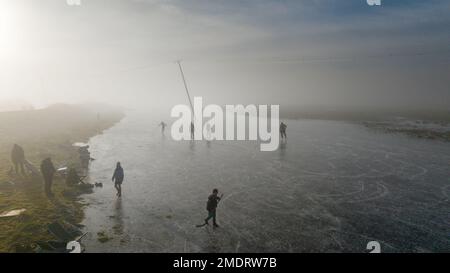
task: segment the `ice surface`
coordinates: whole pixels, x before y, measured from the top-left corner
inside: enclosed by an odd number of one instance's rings
[[[361,126],[344,122],[307,120],[287,121],[289,142],[274,152],[260,152],[257,142],[175,142],[170,139],[170,127],[166,131],[167,137],[162,137],[157,122],[130,113],[121,123],[90,141],[91,153],[97,160],[91,164],[90,178],[92,183],[101,182],[105,186],[84,197],[87,204],[85,223],[88,234],[83,241],[88,252],[364,252],[369,241],[379,241],[383,252],[450,251],[450,144],[443,142],[417,139],[405,136],[376,133]],[[195,228],[206,216],[206,200],[213,187],[226,194],[218,209],[218,230],[211,227]],[[111,178],[116,161],[121,161],[125,174],[122,199],[116,198]],[[96,235],[103,230],[113,239],[101,244]]]

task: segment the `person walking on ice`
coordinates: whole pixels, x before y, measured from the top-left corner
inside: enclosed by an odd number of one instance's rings
[[[286,132],[287,126],[285,123],[281,122],[280,127],[280,135],[282,140],[285,139],[283,140],[287,140],[287,136]]]
[[[161,125],[161,132],[164,136],[165,132],[165,129],[167,125],[163,120],[159,125],[160,127]]]
[[[190,127],[191,140],[194,140],[195,138],[195,129],[194,124],[195,123],[191,122]]]
[[[219,193],[218,189],[214,189],[211,195],[208,197],[207,206],[206,208],[208,212],[208,217],[204,220],[204,224],[196,226],[201,227],[207,225],[209,225],[209,221],[212,217],[213,221],[213,225],[215,228],[219,227],[219,226],[216,221],[216,211],[218,203],[219,203],[223,196],[223,193],[219,198],[218,193]]]
[[[114,187],[116,188],[117,192],[116,196],[121,197],[121,185],[124,179],[124,172],[120,162],[117,162],[116,168],[113,175],[112,180],[114,183]]]

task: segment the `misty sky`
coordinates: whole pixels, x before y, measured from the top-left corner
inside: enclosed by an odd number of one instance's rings
[[[450,0],[382,0],[382,7],[369,7],[364,0],[116,0],[82,0],[82,6],[68,6],[65,0],[0,0],[0,102],[21,99],[40,105],[57,102],[77,102],[96,101],[170,111],[173,104],[188,103],[175,60],[182,59],[192,95],[203,96],[205,103],[307,105],[317,105],[333,107],[354,106],[437,108],[450,107]]]

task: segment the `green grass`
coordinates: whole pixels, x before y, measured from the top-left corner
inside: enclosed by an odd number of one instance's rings
[[[17,143],[24,148],[27,159],[38,168],[42,159],[47,156],[51,156],[56,167],[67,166],[79,167],[79,157],[77,149],[71,145],[75,142],[85,142],[91,137],[100,133],[105,129],[110,127],[120,120],[123,116],[119,111],[111,108],[100,108],[65,105],[60,105],[41,110],[0,113],[0,213],[11,210],[25,208],[26,210],[22,215],[14,217],[0,218],[0,252],[25,252],[30,251],[35,242],[55,239],[47,230],[48,225],[57,220],[64,220],[75,224],[80,222],[83,218],[82,204],[78,202],[80,191],[67,187],[62,179],[56,179],[52,188],[56,198],[48,199],[43,192],[43,181],[39,178],[34,178],[18,176],[10,176],[8,173],[11,167],[10,158],[10,152],[13,144]],[[8,181],[14,182],[14,186],[7,184]]]

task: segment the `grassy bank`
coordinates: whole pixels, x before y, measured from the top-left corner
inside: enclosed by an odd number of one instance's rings
[[[41,179],[14,175],[9,174],[11,168],[10,155],[12,146],[15,142],[24,148],[26,157],[34,166],[38,168],[42,159],[51,156],[56,168],[66,166],[79,167],[79,155],[77,149],[71,145],[76,142],[86,142],[91,137],[100,133],[113,125],[123,117],[121,112],[113,108],[96,106],[55,105],[45,109],[37,110],[0,113],[0,213],[16,209],[27,209],[22,215],[13,217],[0,218],[0,252],[25,252],[30,250],[34,242],[55,239],[48,231],[48,224],[58,220],[62,220],[72,223],[79,223],[83,217],[82,205],[77,202],[77,194],[67,187],[62,179],[58,178],[54,181],[53,191],[56,196],[52,199],[48,199],[43,192],[43,183]]]

